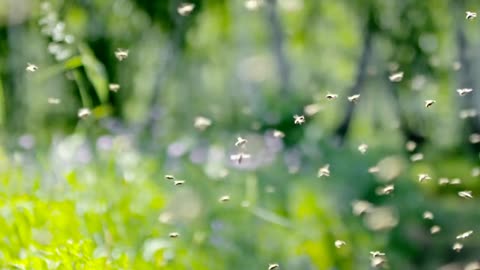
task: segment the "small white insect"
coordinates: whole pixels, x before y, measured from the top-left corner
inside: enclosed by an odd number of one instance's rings
[[[459,95],[461,96],[465,96],[467,94],[472,92],[474,90],[471,88],[465,88],[461,89],[458,89],[456,90]]]
[[[355,103],[359,100],[360,96],[360,94],[357,94],[347,97],[348,101],[351,102]]]
[[[376,173],[380,172],[380,168],[377,166],[373,166],[369,168],[368,171],[368,172],[374,174],[372,173]]]
[[[273,264],[269,264],[268,269],[269,270],[274,270],[279,268],[279,264],[275,263]]]
[[[120,86],[121,85],[112,83],[110,84],[109,85],[109,90],[113,92],[118,92],[119,88],[120,90]]]
[[[241,164],[244,159],[248,159],[252,156],[250,154],[240,153],[232,155],[231,154],[230,158],[232,161],[236,161],[239,164]]]
[[[471,20],[475,19],[477,17],[477,13],[475,12],[470,11],[466,11],[466,19]]]
[[[295,115],[293,116],[294,120],[294,124],[296,124],[300,125],[304,123],[305,123],[305,117],[302,115],[298,116],[300,115]]]
[[[195,4],[191,3],[183,3],[178,6],[177,11],[181,16],[187,16],[194,10],[195,6]]]
[[[474,133],[470,135],[469,138],[470,143],[474,144],[479,143],[480,143],[480,134],[476,133]]]
[[[326,96],[326,98],[330,100],[335,99],[339,98],[338,97],[338,94],[331,93],[327,93]]]
[[[378,257],[382,257],[386,255],[385,253],[378,251],[370,251],[370,253],[372,256],[372,258]]]
[[[441,231],[441,227],[437,225],[435,225],[430,228],[430,232],[432,235],[435,234],[439,233]]]
[[[202,116],[199,116],[195,118],[194,123],[194,127],[199,130],[202,131],[211,126],[212,122],[211,120],[207,118]]]
[[[425,100],[425,107],[428,108],[432,106],[432,105],[436,103],[436,100]]]
[[[433,220],[434,216],[432,212],[428,211],[425,211],[423,214],[423,219]]]
[[[334,242],[336,248],[340,248],[344,246],[345,244],[346,246],[346,242],[341,240],[336,240],[335,243]]]
[[[252,10],[257,10],[260,6],[263,3],[259,0],[246,0],[244,4],[246,9],[250,10],[254,11]]]
[[[78,117],[81,118],[85,118],[91,115],[91,113],[90,109],[86,108],[83,108],[79,109],[78,113]]]
[[[37,71],[38,69],[39,68],[35,65],[30,63],[27,63],[26,71],[33,72]]]
[[[463,198],[471,199],[473,198],[472,191],[468,191],[468,190],[466,191],[462,191],[458,192],[458,195]]]
[[[470,231],[467,231],[457,236],[456,235],[456,239],[465,239],[469,237],[469,236],[473,234],[473,230],[468,230]]]
[[[320,111],[322,110],[322,106],[314,103],[315,104],[310,104],[304,107],[304,113],[308,116],[312,116],[316,114]]]
[[[450,182],[451,185],[457,185],[461,184],[461,179],[457,178],[453,178],[455,179],[451,179]]]
[[[461,110],[459,114],[459,116],[461,119],[472,118],[476,116],[477,116],[477,111],[474,109],[468,109],[464,110]]]
[[[366,153],[368,149],[368,145],[363,143],[358,146],[358,150],[361,154],[365,154]]]
[[[444,178],[440,178],[438,182],[439,182],[439,185],[444,185],[449,184],[450,180],[448,178],[442,177]]]
[[[415,150],[417,146],[417,144],[413,141],[408,141],[405,146],[408,151],[411,152]]]
[[[181,235],[177,232],[171,232],[169,235],[170,238],[176,238],[180,236]]]
[[[371,266],[375,268],[377,268],[382,267],[385,263],[385,258],[381,257],[372,257],[371,260]]]
[[[319,178],[324,176],[329,177],[330,175],[330,171],[329,166],[331,165],[327,164],[322,167],[320,168],[319,169],[317,173],[317,177],[319,177]]]
[[[477,177],[480,176],[480,167],[476,167],[472,169],[471,174],[473,177]]]
[[[418,175],[418,180],[419,182],[423,182],[429,180],[431,180],[431,177],[427,174],[422,174],[424,173]]]
[[[230,196],[228,195],[223,195],[225,196],[221,196],[219,199],[219,202],[226,202],[230,201]]]
[[[47,99],[47,101],[49,104],[56,105],[61,103],[61,100],[57,98],[53,98],[51,97]]]
[[[392,82],[398,82],[402,81],[404,74],[404,72],[398,72],[396,73],[395,73],[389,76],[389,80]]]
[[[424,156],[422,153],[415,153],[417,154],[413,154],[410,158],[410,159],[412,162],[416,162],[422,160],[423,160]]]
[[[183,180],[175,180],[174,183],[175,186],[179,186],[185,184],[185,181]]]
[[[352,202],[352,212],[355,216],[359,216],[370,211],[373,207],[373,205],[369,202],[367,201],[357,200]]]
[[[244,147],[248,141],[247,139],[241,137],[237,137],[237,141],[235,142],[235,146],[238,147]]]
[[[455,242],[452,248],[454,251],[459,252],[463,249],[463,245],[462,244],[457,242],[456,244]]]
[[[393,184],[389,184],[391,185],[387,185],[380,190],[380,195],[386,195],[390,194],[394,191],[395,187]]]
[[[116,58],[120,61],[122,61],[128,57],[129,53],[129,51],[121,48],[118,48],[115,52],[115,54]]]
[[[273,137],[278,138],[284,138],[285,136],[285,135],[282,131],[276,130],[274,130],[273,133]]]
[[[175,177],[172,175],[166,175],[163,177],[167,180],[175,180]]]

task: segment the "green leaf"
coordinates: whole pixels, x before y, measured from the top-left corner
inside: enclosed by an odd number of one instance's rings
[[[94,87],[99,98],[102,103],[106,102],[108,95],[108,81],[104,65],[97,59],[90,48],[86,44],[82,43],[78,46],[81,54],[81,59],[84,67],[86,71],[86,75]]]

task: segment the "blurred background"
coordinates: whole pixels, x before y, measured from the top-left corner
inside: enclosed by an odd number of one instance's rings
[[[476,18],[466,19],[466,12],[480,10],[480,2],[472,0],[234,0],[53,0],[0,0],[0,268],[7,269],[272,269],[279,263],[279,269],[365,269],[376,268],[464,270],[479,269],[480,251],[478,198],[480,129],[479,110],[480,24]],[[237,136],[248,140],[244,147],[236,147]],[[371,251],[382,251],[381,262],[372,258]],[[294,115],[305,116],[305,124],[295,124]],[[459,191],[472,191],[473,198],[459,197]],[[473,88],[472,92],[460,96],[456,89]],[[473,234],[464,240],[456,237],[471,230]],[[430,180],[419,182],[419,174],[427,174]],[[170,174],[183,183],[163,178]],[[426,109],[425,100],[436,100]],[[357,102],[347,99],[359,93]],[[238,162],[239,152],[248,155]]]

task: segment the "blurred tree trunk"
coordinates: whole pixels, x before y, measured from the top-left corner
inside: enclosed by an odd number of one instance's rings
[[[399,126],[401,132],[406,141],[412,141],[416,143],[418,149],[425,143],[426,139],[423,135],[411,128],[406,117],[404,112],[403,112],[399,97],[397,87],[396,89],[396,84],[392,83],[388,78],[390,74],[387,70],[384,73],[385,82],[391,94],[393,101],[393,109],[398,119],[400,125]]]
[[[21,79],[24,75],[23,73],[24,69],[19,62],[17,56],[17,52],[19,48],[18,44],[22,44],[22,35],[23,25],[19,24],[7,25],[0,30],[0,39],[3,41],[1,53],[4,60],[4,72],[2,72],[3,76],[1,80],[3,84],[3,88],[5,124],[6,128],[9,132],[14,134],[23,132],[25,128],[25,120],[26,114],[22,91],[22,87],[19,86]]]
[[[285,42],[285,36],[281,21],[277,9],[277,0],[268,0],[266,7],[267,15],[267,19],[269,26],[271,30],[271,43],[273,52],[277,67],[280,84],[281,94],[284,95],[284,98],[288,99],[290,87],[290,67],[284,50]]]
[[[354,84],[350,90],[350,95],[361,94],[364,87],[365,81],[367,75],[367,71],[368,63],[372,53],[372,43],[375,27],[373,20],[373,16],[372,11],[370,11],[368,17],[365,27],[362,44],[363,48],[358,62],[357,68],[357,72]],[[337,128],[335,132],[335,137],[336,141],[339,145],[343,144],[348,134],[353,117],[354,111],[356,106],[354,102],[347,102],[346,105],[347,105],[346,112],[342,120]]]

